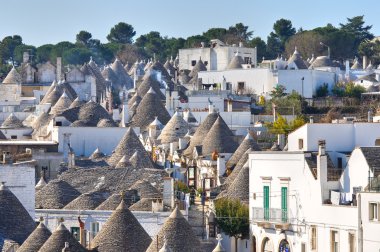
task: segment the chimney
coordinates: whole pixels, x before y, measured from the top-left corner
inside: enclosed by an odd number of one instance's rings
[[[68,162],[68,168],[71,169],[69,168],[74,168],[75,166],[75,154],[72,148],[70,147],[69,146]]]
[[[128,106],[127,104],[123,104],[122,106],[122,110],[121,121],[122,127],[125,127],[126,124],[129,120]]]
[[[11,153],[7,151],[3,151],[3,164],[12,164],[13,162],[12,154]]]
[[[212,114],[214,111],[214,107],[213,102],[209,99],[208,98],[209,105],[208,106],[208,110],[209,114]]]
[[[315,117],[311,116],[309,118],[309,123],[312,124],[314,123],[314,118]]]
[[[163,193],[163,205],[166,206],[173,208],[175,204],[174,197],[174,179],[171,177],[166,177],[164,178]]]
[[[350,78],[349,77],[349,75],[350,69],[349,62],[350,61],[346,60],[345,65],[345,71],[346,79]]]
[[[228,99],[227,102],[227,112],[232,112],[233,111],[233,107],[232,103],[233,105],[232,99]]]
[[[56,80],[59,81],[62,79],[62,59],[61,57],[57,57],[56,73],[57,77],[56,75]]]
[[[205,46],[205,42],[201,42],[201,48],[204,48]]]
[[[118,108],[114,108],[116,109],[112,109],[112,119],[115,121],[119,121],[120,119],[120,112]]]
[[[223,156],[219,155],[217,158],[217,185],[219,186],[221,185],[220,178],[221,177],[225,174],[226,170],[226,167],[225,156]]]
[[[181,149],[185,149],[189,142],[187,138],[179,138],[179,148]]]
[[[81,220],[80,216],[78,216],[78,220],[80,228],[80,234],[79,232],[80,238],[80,244],[84,247],[86,247],[86,236],[85,223]]]
[[[69,242],[65,242],[65,245],[63,246],[65,246],[62,250],[62,252],[69,252],[70,250],[69,246]]]
[[[368,62],[367,56],[363,56],[363,69],[366,69],[367,65],[367,60]]]
[[[243,47],[243,42],[240,41],[239,43],[239,47]]]
[[[372,109],[369,109],[368,112],[368,122],[373,122],[373,120]]]
[[[23,54],[23,63],[28,63],[29,61],[30,55],[29,57],[29,52],[27,51],[26,50]]]
[[[327,185],[326,187],[327,179],[327,172],[328,174],[327,167],[327,161],[326,148],[326,144],[325,140],[319,140],[318,143],[319,148],[317,158],[317,179],[319,180],[321,189],[322,203],[327,199],[329,199],[329,191]]]
[[[168,113],[172,112],[171,101],[171,99],[170,90],[167,89],[165,93],[165,97],[166,101],[165,104],[165,108],[170,112]]]

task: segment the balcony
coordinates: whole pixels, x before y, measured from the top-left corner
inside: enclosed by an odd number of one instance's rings
[[[288,208],[287,210],[271,208],[267,209],[261,208],[253,208],[253,222],[265,228],[270,228],[273,224],[276,228],[281,229],[288,229],[290,224],[290,211]]]

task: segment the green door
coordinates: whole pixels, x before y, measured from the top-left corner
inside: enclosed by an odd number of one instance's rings
[[[264,194],[263,197],[264,213],[264,218],[265,220],[269,220],[270,215],[269,212],[269,186],[264,186],[263,189]]]
[[[282,222],[286,222],[288,221],[287,204],[288,195],[287,190],[289,188],[285,187],[282,187],[281,190],[281,206],[282,218]]]

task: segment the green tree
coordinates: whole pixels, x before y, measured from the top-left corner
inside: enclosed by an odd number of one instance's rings
[[[289,133],[302,126],[306,123],[305,118],[301,115],[296,116],[294,120],[289,123],[288,122],[285,118],[278,113],[277,113],[276,117],[276,121],[272,123],[267,123],[266,125],[271,133],[274,134],[283,134],[287,136]]]
[[[316,92],[316,96],[319,97],[325,97],[327,96],[329,91],[328,88],[328,86],[325,82],[323,85],[317,88]]]
[[[136,32],[133,27],[132,25],[123,22],[119,22],[119,23],[112,28],[111,28],[110,32],[107,37],[108,41],[113,43],[130,44],[133,42],[133,38],[136,34]]]
[[[155,31],[152,31],[147,34],[143,35],[136,39],[135,45],[141,49],[147,57],[151,58],[155,57],[160,60],[162,60],[166,58],[165,51],[165,41],[161,36],[159,32]]]
[[[15,63],[14,60],[14,52],[17,46],[22,45],[22,37],[18,35],[14,35],[12,36],[8,36],[4,38],[3,39],[0,43],[0,60],[2,64],[6,64],[10,61],[13,65]]]
[[[375,48],[376,46],[374,42],[366,41],[362,41],[364,42],[361,42],[358,48],[358,51],[361,56],[363,56],[372,57],[375,53]]]
[[[89,32],[83,30],[79,32],[76,36],[76,43],[86,46],[88,46],[89,43],[92,38],[92,34]]]
[[[279,38],[275,33],[271,32],[269,36],[267,38],[267,42],[266,53],[267,57],[272,59],[275,58],[280,55],[284,52],[284,48]]]
[[[51,50],[50,59],[52,59],[53,61],[57,58],[55,57],[62,57],[64,52],[65,52],[71,49],[76,47],[75,44],[72,43],[67,41],[63,41],[58,43],[54,46],[52,52]]]
[[[53,51],[54,47],[54,45],[50,44],[46,44],[41,46],[36,49],[36,62],[41,63],[49,61],[52,61],[51,55]]]
[[[218,39],[222,41],[224,41],[227,33],[227,29],[223,28],[212,28],[203,33],[203,36],[207,38],[208,40],[208,41],[212,39]]]
[[[321,41],[323,41],[323,36],[314,31],[303,31],[305,32],[298,33],[293,36],[286,41],[285,46],[285,54],[288,55],[292,55],[295,49],[295,47],[297,47],[297,51],[301,54],[304,59],[309,58],[314,54],[316,55],[320,55],[322,54],[324,49],[320,44]]]
[[[208,41],[207,37],[206,37],[202,35],[194,35],[196,36],[191,36],[187,38],[185,43],[184,44],[185,48],[194,48],[199,47],[201,46],[201,42],[206,42]]]
[[[365,25],[364,16],[364,15],[360,16],[356,16],[351,18],[347,18],[347,23],[345,24],[340,24],[341,30],[351,33],[355,36],[356,40],[356,46],[357,46],[362,42],[368,40],[370,40],[374,38],[374,36],[370,31],[372,27],[372,25]]]
[[[284,47],[285,44],[288,39],[296,33],[296,31],[294,27],[293,28],[292,23],[290,20],[284,19],[279,19],[274,23],[273,28],[274,32],[277,36],[281,42],[282,46]]]
[[[89,49],[81,47],[76,47],[64,51],[62,57],[64,64],[80,65],[85,63],[89,61],[91,56],[91,53]]]
[[[242,41],[240,42],[247,41],[253,36],[253,31],[248,31],[249,27],[244,25],[243,23],[238,23],[233,26],[229,27],[228,32],[230,34],[237,38],[239,40],[236,42]]]
[[[277,85],[276,85],[273,89],[270,94],[272,98],[279,98],[284,96],[287,94],[285,93],[286,89],[285,86],[279,84]]]
[[[229,235],[230,237],[234,237],[236,242],[235,245],[235,251],[237,251],[237,242],[239,238],[245,238],[249,236],[249,211],[248,206],[242,203],[238,200],[226,199],[222,198],[215,201],[215,207],[217,224],[225,234]]]
[[[360,99],[361,98],[361,94],[365,92],[366,90],[363,86],[359,85],[355,85],[355,83],[351,82],[350,82],[345,85],[345,96],[348,97]]]
[[[267,46],[264,40],[263,41],[260,37],[256,37],[254,38],[248,42],[247,46],[254,48],[255,46],[257,49],[257,56],[258,60],[263,59],[261,58],[266,57],[266,54]]]

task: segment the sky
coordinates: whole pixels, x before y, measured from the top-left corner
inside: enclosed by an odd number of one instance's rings
[[[341,0],[292,0],[288,1],[278,0],[220,0],[216,1],[204,0],[193,0],[189,1],[177,0],[66,0],[59,1],[49,0],[0,0],[0,7],[2,20],[0,24],[0,39],[9,35],[21,35],[25,44],[39,46],[43,44],[54,44],[61,41],[75,41],[75,35],[82,30],[89,31],[94,38],[106,43],[106,37],[112,27],[119,22],[125,22],[131,24],[137,32],[135,39],[140,35],[153,31],[158,31],[162,36],[175,37],[186,37],[202,33],[212,27],[222,27],[226,28],[240,22],[249,26],[249,30],[253,30],[255,35],[265,39],[271,31],[276,20],[283,18],[291,20],[295,28],[311,29],[331,23],[335,26],[346,22],[346,18],[361,15],[365,15],[366,24],[373,24],[372,33],[380,36],[380,26],[378,14],[380,7],[380,1],[376,0]]]

